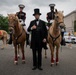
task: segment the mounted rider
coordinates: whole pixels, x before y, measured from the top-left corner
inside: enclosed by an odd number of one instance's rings
[[[50,4],[49,7],[50,5],[50,10],[52,11],[47,13],[47,18],[46,16],[47,22],[48,20],[47,26],[50,27],[54,20],[55,16],[55,11],[54,10],[55,4]]]
[[[55,4],[50,4],[49,7],[50,5],[50,10],[52,11],[47,13],[47,18],[46,16],[48,23],[47,22],[48,30],[49,28],[52,24],[54,20],[55,16]],[[65,45],[64,34],[64,30],[65,32],[64,26],[60,26],[61,31],[62,39],[61,45]]]
[[[26,43],[28,43],[29,34],[28,34],[25,22],[26,18],[26,14],[27,13],[23,12],[23,9],[26,7],[22,4],[19,4],[18,6],[20,11],[16,13],[16,15],[18,18],[20,22],[20,23],[23,27],[27,34],[26,37]],[[12,34],[10,34],[10,39],[8,43],[11,44],[12,44]],[[28,37],[28,38],[27,39],[27,37]]]
[[[18,17],[20,21],[20,22],[25,30],[26,32],[26,44],[29,45],[29,32],[28,34],[25,22],[26,18],[26,14],[27,13],[23,12],[23,9],[26,7],[22,4],[18,5],[18,6],[20,10],[20,11],[15,14],[18,16]]]
[[[20,22],[24,28],[26,32],[26,27],[25,22],[26,18],[26,14],[27,13],[23,12],[23,9],[26,7],[22,4],[20,4],[19,7],[20,11],[16,13],[17,16]]]

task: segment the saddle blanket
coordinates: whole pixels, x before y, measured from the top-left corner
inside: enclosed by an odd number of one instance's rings
[[[3,35],[2,31],[0,31],[0,36]]]

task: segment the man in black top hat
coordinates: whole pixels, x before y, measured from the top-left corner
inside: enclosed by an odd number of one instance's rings
[[[31,47],[33,55],[33,69],[31,70],[36,70],[38,68],[40,70],[44,70],[41,68],[42,64],[42,51],[43,43],[45,43],[46,42],[47,32],[46,26],[44,21],[40,20],[40,16],[41,14],[38,8],[36,9],[34,9],[34,14],[33,15],[35,18],[35,20],[31,21],[29,27],[28,26],[28,31],[31,32]]]
[[[49,7],[50,5],[50,10],[52,11],[47,13],[47,17],[46,17],[48,22],[47,26],[48,25],[49,28],[52,23],[55,17],[55,13],[54,10],[55,4],[50,4]]]

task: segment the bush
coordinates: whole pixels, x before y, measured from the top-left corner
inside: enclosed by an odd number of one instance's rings
[[[4,30],[8,32],[8,18],[3,16],[4,15],[0,15],[0,30]]]

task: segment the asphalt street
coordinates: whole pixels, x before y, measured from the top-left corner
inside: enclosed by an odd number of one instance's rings
[[[45,50],[43,49],[42,53],[43,57],[42,55],[43,60],[42,61],[42,65],[43,71],[38,70],[38,69],[34,71],[32,69],[33,65],[32,67],[32,51],[29,46],[27,48],[25,47],[26,64],[22,64],[22,62],[21,58],[19,59],[18,64],[19,65],[15,65],[14,62],[14,49],[12,44],[12,46],[8,45],[7,46],[4,50],[0,49],[0,75],[76,75],[76,44],[72,45],[72,48],[69,48],[67,45],[62,47],[62,51],[60,47],[59,57],[60,61],[60,62],[58,66],[54,65],[52,68],[50,65],[50,57],[51,59],[50,54],[50,49],[47,50],[47,59],[45,59],[44,54],[45,54]],[[3,42],[0,42],[0,48],[2,43]]]

